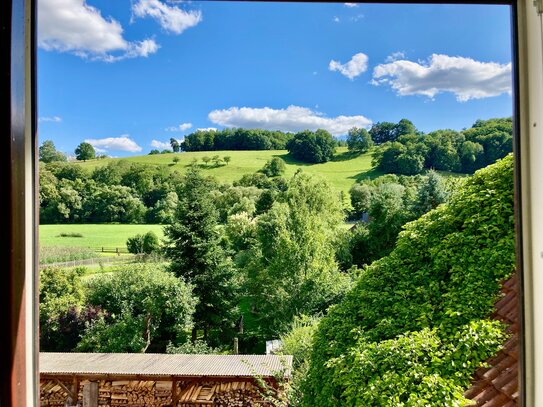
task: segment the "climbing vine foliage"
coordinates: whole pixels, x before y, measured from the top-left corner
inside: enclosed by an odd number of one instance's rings
[[[305,406],[462,406],[470,404],[463,395],[475,370],[496,353],[506,338],[502,324],[490,319],[494,303],[499,295],[501,282],[512,274],[515,264],[513,190],[513,158],[509,156],[494,164],[478,171],[459,188],[450,201],[405,226],[391,254],[375,262],[364,270],[355,286],[341,303],[333,307],[320,323],[314,338],[310,368],[303,387]]]

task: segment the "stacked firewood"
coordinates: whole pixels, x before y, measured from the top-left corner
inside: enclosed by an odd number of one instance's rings
[[[258,387],[249,382],[229,382],[225,383],[221,383],[218,387],[213,400],[215,406],[230,407],[271,406],[263,400],[262,394]]]
[[[41,383],[40,390],[40,405],[43,406],[60,407],[64,407],[67,397],[67,393],[56,380],[48,380]],[[63,383],[68,389],[72,384],[64,382]]]
[[[250,381],[215,381],[209,380],[203,381],[192,380],[177,382],[175,398],[176,400],[175,407],[215,406],[228,407],[234,407],[257,406],[268,407],[272,405],[264,401],[260,389]],[[99,396],[98,403],[100,407],[162,407],[173,405],[172,388],[172,381],[119,380],[115,381],[101,380],[99,384]],[[42,380],[40,392],[42,407],[64,407],[68,394],[56,380]],[[79,383],[79,393],[78,397],[80,405],[82,404],[84,381]],[[71,389],[71,383],[63,382],[67,389]]]
[[[171,390],[172,387],[171,382],[163,381],[113,381],[111,382],[106,382],[104,386],[99,389],[105,393],[109,391],[110,406],[140,407],[151,406],[159,407],[165,405],[169,405],[172,403]]]

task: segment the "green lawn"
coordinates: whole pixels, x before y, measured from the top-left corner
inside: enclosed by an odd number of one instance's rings
[[[93,248],[104,247],[119,247],[125,248],[127,238],[137,234],[143,234],[149,231],[155,232],[159,238],[163,238],[163,225],[109,224],[60,224],[58,225],[40,225],[39,232],[40,246],[73,247],[89,247]],[[81,233],[84,237],[61,237],[60,233]]]
[[[176,153],[153,155],[135,156],[117,159],[112,158],[86,161],[79,164],[90,170],[113,161],[121,160],[151,165],[161,165],[173,171],[184,172],[193,159],[197,159],[206,174],[212,175],[224,182],[231,182],[239,179],[245,174],[256,172],[271,158],[277,156],[282,158],[287,163],[286,177],[292,176],[299,167],[309,173],[318,174],[326,179],[337,189],[347,192],[355,181],[368,177],[374,177],[382,174],[372,170],[371,161],[371,153],[355,156],[349,154],[346,147],[339,147],[333,161],[322,164],[308,164],[292,159],[285,150],[241,151],[220,151]],[[221,167],[203,166],[202,157],[206,156],[211,157],[215,155],[223,156],[230,156],[231,160],[229,164]],[[173,158],[178,157],[180,162],[173,164]]]

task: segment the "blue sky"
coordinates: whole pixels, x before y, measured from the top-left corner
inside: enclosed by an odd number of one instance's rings
[[[51,138],[59,150],[71,154],[80,141],[89,140],[99,150],[111,156],[146,154],[172,137],[179,139],[199,128],[245,127],[274,128],[287,131],[323,127],[338,136],[354,126],[370,127],[371,123],[409,118],[423,132],[445,128],[460,129],[471,126],[476,119],[510,116],[512,112],[510,14],[508,6],[438,5],[396,5],[321,3],[186,2],[158,0],[39,0],[38,102],[40,142]]]

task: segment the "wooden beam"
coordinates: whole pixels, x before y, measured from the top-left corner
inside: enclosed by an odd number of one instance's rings
[[[171,389],[172,397],[172,407],[177,407],[179,393],[177,390],[177,379],[175,378],[173,378],[172,383],[172,391]]]
[[[85,383],[83,389],[83,407],[98,407],[99,391],[99,382],[90,381]]]
[[[73,376],[72,385],[72,397],[73,405],[77,405],[78,401],[79,389],[79,381],[76,375]]]

